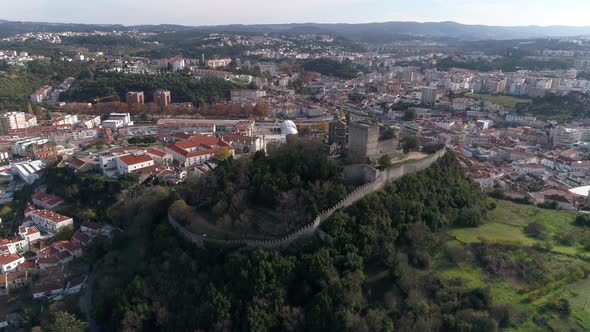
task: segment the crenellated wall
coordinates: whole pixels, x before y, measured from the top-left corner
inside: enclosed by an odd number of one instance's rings
[[[171,215],[168,216],[169,221],[173,228],[184,238],[192,242],[198,246],[203,247],[205,242],[215,244],[227,246],[244,246],[249,248],[280,249],[287,247],[296,240],[314,235],[317,230],[321,225],[325,221],[337,210],[348,207],[366,196],[383,188],[386,183],[397,179],[405,175],[417,172],[426,169],[439,159],[446,154],[446,150],[442,149],[431,155],[425,158],[397,165],[382,171],[378,171],[375,180],[358,187],[348,194],[338,203],[329,209],[321,212],[312,222],[289,234],[281,238],[269,240],[229,240],[215,239],[207,236],[195,234],[188,231],[181,225],[173,219]]]

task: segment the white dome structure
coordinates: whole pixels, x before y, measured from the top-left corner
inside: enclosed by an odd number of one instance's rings
[[[286,120],[281,123],[281,134],[286,135],[297,135],[298,133],[297,128],[294,122],[290,120]]]

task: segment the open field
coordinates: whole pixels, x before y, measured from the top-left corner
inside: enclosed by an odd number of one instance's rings
[[[466,252],[470,252],[472,257],[462,262],[454,263],[442,253],[436,257],[433,268],[442,279],[462,278],[469,287],[489,287],[494,303],[505,303],[511,305],[515,310],[523,313],[523,317],[527,317],[518,328],[506,329],[510,331],[530,331],[543,330],[566,331],[590,331],[590,277],[583,278],[584,274],[575,277],[573,271],[580,269],[588,271],[590,254],[579,245],[568,246],[559,244],[558,235],[569,232],[583,233],[590,231],[573,225],[576,212],[541,209],[531,205],[521,205],[506,201],[496,201],[497,209],[488,212],[484,224],[476,228],[453,229],[448,233],[459,241],[448,241],[450,247],[464,247]],[[483,269],[479,262],[473,258],[473,245],[484,242],[491,247],[504,247],[501,252],[513,262],[519,261],[532,245],[541,241],[525,235],[524,228],[533,221],[543,224],[549,232],[548,241],[555,245],[550,251],[537,251],[536,261],[546,267],[551,273],[559,276],[549,282],[534,286],[524,283],[522,279],[505,275],[495,275]],[[545,309],[546,304],[557,302],[560,298],[569,300],[571,314],[567,317]]]
[[[585,230],[574,225],[573,222],[576,216],[576,212],[559,210],[549,210],[543,209],[530,205],[521,205],[506,201],[496,200],[497,208],[486,215],[484,224],[476,228],[470,228],[454,229],[449,232],[450,235],[456,236],[458,240],[468,243],[472,243],[486,241],[518,244],[516,245],[530,246],[541,241],[526,235],[524,229],[529,223],[538,222],[546,226],[550,234],[548,241],[553,244],[553,251],[566,254],[574,255],[576,254],[590,257],[590,252],[585,251],[581,245],[567,246],[561,244],[558,240],[559,234],[565,234],[569,232],[590,232],[590,230]]]
[[[499,95],[492,95],[472,93],[468,93],[464,96],[468,97],[480,99],[485,101],[489,101],[496,104],[503,106],[507,108],[514,109],[517,103],[526,103],[530,102],[530,99],[520,98],[511,96]]]

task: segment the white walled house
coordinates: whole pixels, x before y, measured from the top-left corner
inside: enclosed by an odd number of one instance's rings
[[[3,254],[5,255],[0,255],[0,273],[4,273],[14,271],[17,267],[19,265],[25,262],[25,259],[17,254]]]
[[[26,239],[16,238],[10,239],[4,239],[0,240],[0,253],[6,253],[10,254],[23,253],[29,251],[30,247],[29,248],[29,243]]]
[[[147,155],[127,155],[125,156],[121,156],[116,159],[117,167],[119,174],[128,174],[154,165],[154,160]]]
[[[70,217],[64,216],[48,210],[40,210],[35,212],[31,215],[33,224],[39,228],[48,232],[53,233],[57,233],[62,229],[69,226],[73,226],[73,219]]]
[[[41,239],[41,234],[37,227],[31,226],[33,227],[26,227],[22,226],[20,227],[19,228],[19,234],[22,239],[26,240],[29,244],[37,241]]]

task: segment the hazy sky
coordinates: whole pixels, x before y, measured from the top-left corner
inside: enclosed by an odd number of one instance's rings
[[[453,21],[470,24],[501,25],[590,25],[590,0],[400,0],[216,0],[5,0],[0,0],[0,19],[33,21],[91,23],[152,24],[168,23],[187,25],[209,25],[239,23],[245,24],[266,23],[315,22],[340,22],[345,23],[399,21]]]

